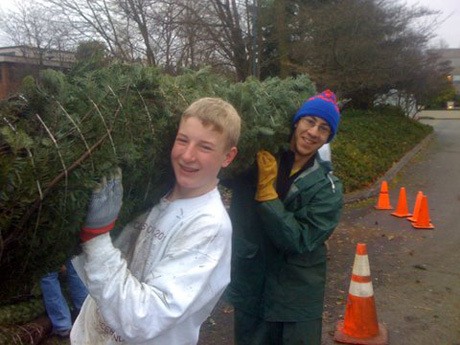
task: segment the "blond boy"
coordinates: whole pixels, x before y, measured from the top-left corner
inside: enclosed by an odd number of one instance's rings
[[[218,98],[202,98],[190,105],[182,116],[171,154],[171,161],[176,180],[173,187],[151,210],[126,226],[113,246],[109,233],[121,207],[122,191],[120,174],[102,185],[100,189],[94,192],[85,224],[80,234],[84,254],[75,260],[87,285],[90,296],[86,300],[71,332],[71,344],[143,344],[168,345],[197,344],[200,327],[209,315],[230,280],[231,224],[217,188],[219,170],[229,165],[237,154],[237,144],[240,132],[240,117],[230,104]]]

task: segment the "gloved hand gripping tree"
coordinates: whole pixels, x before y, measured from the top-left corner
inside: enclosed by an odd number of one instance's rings
[[[120,168],[117,168],[115,174],[111,175],[109,180],[104,176],[101,183],[96,188],[93,192],[84,225],[80,233],[80,238],[83,243],[90,240],[95,237],[107,233],[113,229],[122,205],[123,194],[122,177],[122,173]]]

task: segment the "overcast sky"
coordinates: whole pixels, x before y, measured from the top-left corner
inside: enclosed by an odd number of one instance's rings
[[[437,39],[434,39],[434,45],[441,39],[448,44],[449,48],[460,48],[460,0],[440,0],[436,1],[430,0],[401,0],[402,3],[406,3],[408,5],[419,5],[431,9],[441,11],[442,13],[440,17],[441,22],[439,26],[435,31],[437,35]]]
[[[438,10],[442,12],[440,16],[441,22],[435,32],[438,37],[432,41],[433,45],[439,46],[439,41],[441,40],[451,48],[460,48],[460,0],[440,0],[436,1],[430,0],[398,0],[402,3],[409,5],[420,5],[434,10]],[[15,2],[15,0],[0,0],[0,9],[4,10],[10,8]]]

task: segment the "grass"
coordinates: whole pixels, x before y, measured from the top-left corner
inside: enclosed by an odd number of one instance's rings
[[[421,123],[405,116],[393,108],[370,111],[353,111],[343,112],[338,134],[331,144],[332,158],[336,175],[340,177],[343,182],[346,193],[369,187],[407,153],[433,131],[432,127]]]

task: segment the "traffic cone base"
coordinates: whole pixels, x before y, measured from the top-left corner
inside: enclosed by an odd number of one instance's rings
[[[402,218],[412,216],[411,212],[410,214],[409,212],[407,204],[407,200],[405,187],[401,187],[400,189],[398,201],[395,212],[391,213],[391,215]]]
[[[377,203],[374,207],[379,210],[388,210],[393,209],[393,208],[390,203],[389,195],[388,190],[388,186],[387,181],[382,181],[381,187]]]
[[[431,222],[429,213],[428,200],[427,196],[423,195],[420,205],[420,209],[418,217],[416,221],[412,223],[412,226],[417,229],[434,229],[434,225]]]
[[[376,336],[365,338],[359,338],[348,335],[343,331],[344,321],[339,321],[336,326],[336,329],[334,335],[334,340],[337,342],[349,344],[372,345],[388,345],[388,332],[386,328],[382,323],[378,323],[378,333]]]
[[[412,223],[412,226],[417,229],[421,230],[426,229],[424,230],[429,230],[434,229],[434,225],[431,223],[424,225],[418,225],[414,223]]]

